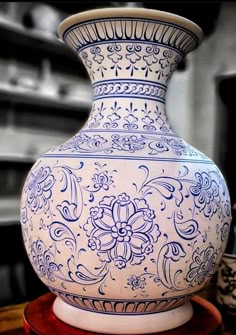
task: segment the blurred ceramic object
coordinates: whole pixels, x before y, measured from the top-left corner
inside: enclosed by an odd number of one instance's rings
[[[25,26],[39,30],[42,32],[52,35],[56,35],[56,32],[58,25],[62,19],[62,17],[58,11],[52,7],[46,4],[40,3],[36,4],[33,4],[33,5],[26,13],[24,17],[24,22]]]
[[[68,83],[62,84],[60,88],[60,92],[63,96],[63,98],[68,100],[69,101],[79,102],[82,101],[88,102],[92,102],[93,93],[88,86],[88,85],[83,82],[81,83]]]
[[[236,312],[236,255],[234,254],[227,254],[225,253],[222,258],[222,260],[218,270],[217,285],[217,292],[216,299],[219,304],[226,310]]]
[[[32,90],[36,90],[38,87],[38,82],[33,76],[29,76],[29,75],[24,73],[23,76],[19,71],[19,64],[18,67],[14,59],[10,59],[9,61],[8,70],[8,80],[9,84],[13,85],[17,85],[20,88]]]
[[[31,77],[20,77],[18,78],[12,79],[11,83],[17,85],[21,88],[29,90],[36,90],[38,87],[38,82],[36,80]]]
[[[2,22],[2,20],[5,21],[12,22],[16,23],[18,17],[17,12],[17,3],[15,2],[0,2],[0,17]]]
[[[58,91],[58,85],[53,78],[51,70],[51,64],[49,60],[50,59],[43,59],[42,63],[42,67],[40,76],[39,81],[39,92],[44,95],[50,96],[57,97]]]
[[[176,328],[191,319],[193,313],[190,298],[208,284],[216,270],[226,246],[231,219],[230,201],[228,191],[223,177],[217,166],[207,157],[175,134],[168,123],[165,111],[165,98],[168,82],[177,65],[185,55],[197,47],[203,38],[201,29],[191,21],[172,14],[148,9],[117,8],[95,10],[78,14],[63,21],[59,28],[59,35],[81,58],[91,79],[94,91],[91,115],[81,131],[64,143],[42,155],[34,165],[27,178],[22,194],[21,213],[22,231],[27,252],[33,267],[40,278],[57,297],[52,309],[58,318],[71,325],[80,328],[101,333],[139,334],[156,332]]]

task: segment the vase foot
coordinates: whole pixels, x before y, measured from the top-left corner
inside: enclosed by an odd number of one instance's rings
[[[142,315],[115,315],[92,312],[83,310],[72,306],[66,303],[57,296],[53,304],[53,310],[55,314],[59,319],[72,326],[89,331],[110,334],[146,334],[170,330],[178,327],[189,321],[193,315],[192,303],[188,302],[178,307],[171,310],[152,314]]]

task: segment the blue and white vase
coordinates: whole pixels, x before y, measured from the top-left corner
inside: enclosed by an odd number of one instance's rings
[[[203,36],[201,29],[191,21],[169,13],[139,8],[111,8],[88,11],[72,16],[63,21],[59,27],[60,38],[77,53],[82,60],[92,81],[94,95],[91,114],[83,128],[65,143],[42,155],[32,168],[23,187],[21,214],[22,230],[27,253],[34,269],[41,280],[57,297],[53,305],[54,312],[62,321],[79,328],[103,333],[130,334],[151,333],[175,328],[187,322],[194,313],[189,299],[207,284],[216,270],[226,246],[231,219],[230,200],[226,184],[220,171],[210,159],[177,136],[168,124],[165,109],[165,99],[168,81],[180,60],[189,52],[198,46]]]

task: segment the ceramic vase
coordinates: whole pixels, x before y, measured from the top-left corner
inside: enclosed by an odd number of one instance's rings
[[[224,253],[220,265],[218,269],[217,278],[217,289],[216,300],[219,305],[225,310],[223,311],[231,312],[235,314],[236,310],[236,284],[235,286],[236,280],[236,254],[230,254]]]
[[[42,155],[34,165],[28,175],[22,192],[21,215],[23,238],[30,261],[38,276],[57,297],[53,305],[53,310],[57,317],[74,327],[102,333],[141,334],[162,331],[177,327],[189,321],[194,313],[189,299],[208,283],[216,270],[226,245],[231,218],[230,201],[226,184],[220,171],[210,159],[177,136],[169,125],[165,111],[165,99],[168,82],[178,63],[201,42],[203,35],[201,29],[191,21],[169,13],[146,9],[117,8],[93,10],[72,16],[62,22],[58,29],[60,38],[77,53],[83,62],[91,79],[94,92],[91,114],[83,128],[66,142]]]

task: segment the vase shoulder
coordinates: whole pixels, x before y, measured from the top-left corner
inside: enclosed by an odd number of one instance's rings
[[[97,159],[107,159],[118,160],[124,158],[134,160],[139,160],[158,161],[167,160],[173,163],[180,161],[193,162],[214,165],[211,159],[201,152],[190,145],[185,141],[170,131],[170,134],[165,127],[162,128],[166,131],[161,132],[133,131],[128,132],[125,130],[115,130],[111,131],[103,130],[93,131],[95,130],[84,130],[80,132],[61,145],[48,151],[48,152],[42,155],[42,157],[63,157],[94,158],[95,154]],[[155,127],[149,124],[149,127]]]

